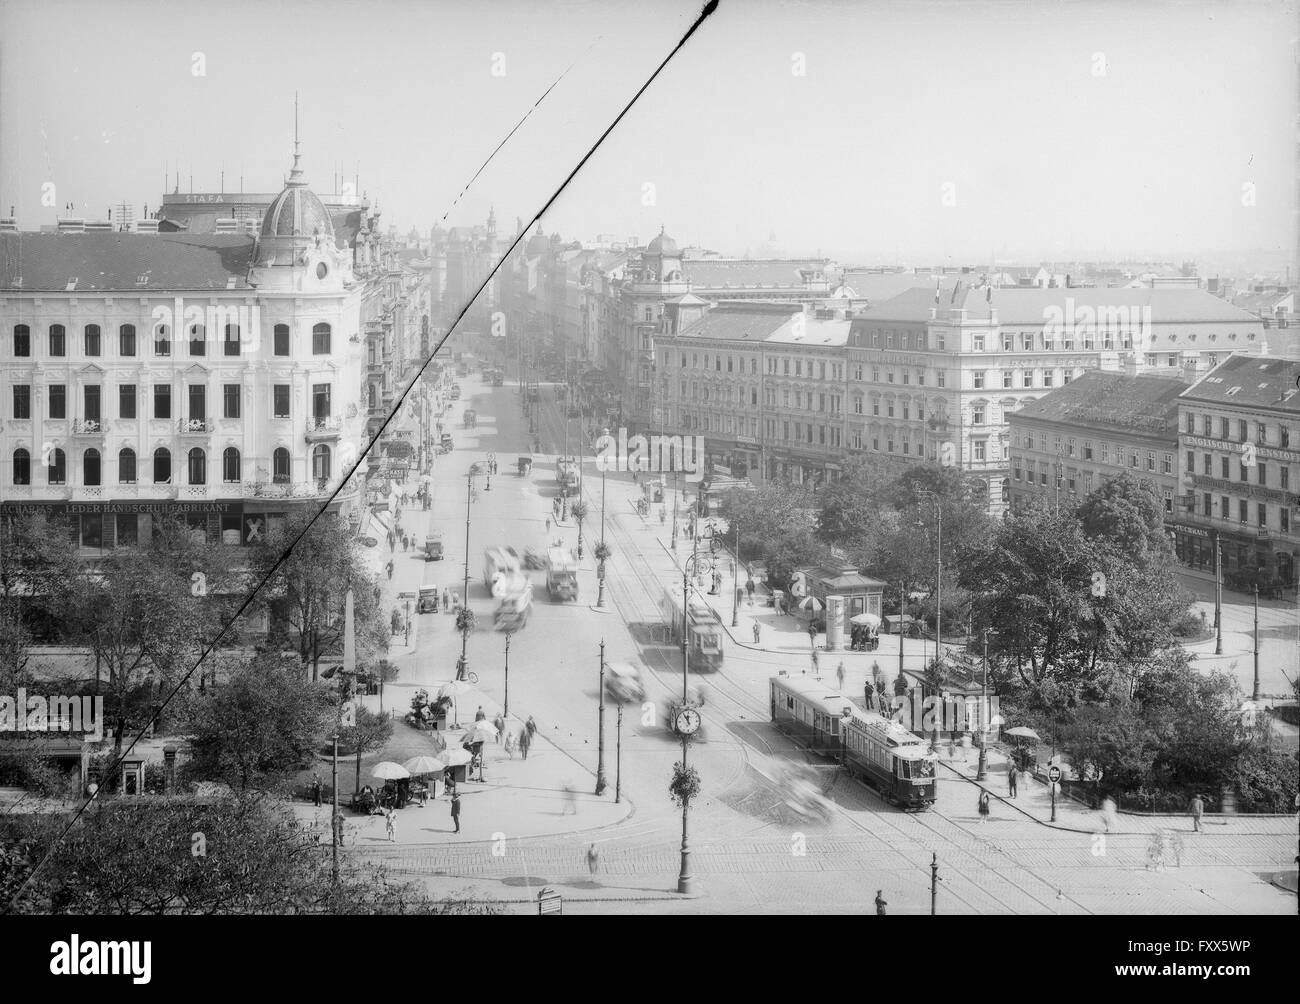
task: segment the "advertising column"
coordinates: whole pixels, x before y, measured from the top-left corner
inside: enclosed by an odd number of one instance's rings
[[[836,651],[843,648],[845,613],[845,598],[840,595],[827,595],[826,600],[826,651]]]

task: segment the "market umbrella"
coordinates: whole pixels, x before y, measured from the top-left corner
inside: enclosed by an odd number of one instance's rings
[[[1040,736],[1030,727],[1019,726],[1014,728],[1007,730],[1006,735],[1041,741]]]
[[[855,625],[880,626],[882,620],[879,616],[869,613],[861,613],[850,618],[850,623]]]
[[[410,778],[410,771],[401,765],[390,761],[379,762],[371,771],[373,777],[383,780],[392,780]]]
[[[457,679],[442,685],[439,689],[438,698],[451,697],[453,702],[453,722],[458,722],[458,707],[455,699],[461,694],[471,691],[473,687],[466,681]]]
[[[465,730],[464,742],[472,743],[485,742],[496,739],[498,731],[493,724],[485,720],[478,720]]]
[[[421,775],[439,772],[446,766],[435,756],[419,755],[406,760],[402,766],[413,775]]]
[[[468,751],[462,748],[448,748],[437,755],[436,759],[445,767],[469,764],[472,760],[472,754]]]
[[[821,611],[825,605],[819,600],[811,595],[803,597],[796,606],[801,609],[806,609],[815,613]]]

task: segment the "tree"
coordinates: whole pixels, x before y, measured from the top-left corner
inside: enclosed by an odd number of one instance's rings
[[[1083,500],[1078,509],[1078,517],[1088,538],[1108,540],[1140,565],[1145,565],[1156,556],[1169,553],[1170,545],[1164,529],[1163,499],[1153,481],[1135,479],[1126,472],[1107,479]]]
[[[106,712],[113,724],[115,760],[121,753],[124,732],[136,709],[152,705],[161,688],[169,687],[193,666],[205,643],[215,636],[217,607],[206,598],[205,561],[210,558],[207,547],[179,525],[160,522],[149,540],[134,547],[116,548],[102,559],[93,574],[77,579],[67,602],[67,619],[74,636],[93,650],[99,667],[107,671],[108,706]]]
[[[14,913],[72,915],[427,914],[489,912],[493,910],[460,902],[432,900],[417,886],[394,882],[384,869],[365,864],[348,852],[341,852],[339,882],[332,881],[330,855],[320,853],[329,833],[298,824],[291,811],[257,794],[210,800],[189,799],[97,801],[62,841],[57,839],[64,823],[61,816],[31,816],[15,822],[0,846],[0,890],[12,894],[5,902]],[[15,904],[11,896],[46,853],[51,859]]]
[[[352,588],[358,664],[368,664],[386,651],[391,638],[375,579],[365,571],[355,542],[334,514],[325,514],[308,527],[313,514],[300,510],[288,516],[282,528],[272,531],[252,555],[252,566],[261,576],[270,575],[266,602],[272,615],[272,637],[280,636],[297,649],[304,672],[309,668],[312,681],[319,680],[319,663],[324,656],[342,653],[345,595]]]
[[[49,605],[51,614],[57,612],[59,598],[67,594],[81,571],[76,542],[72,541],[67,523],[47,519],[42,513],[29,516],[6,517],[0,525],[0,609],[17,609],[20,613],[27,605]]]
[[[274,654],[260,655],[236,672],[229,681],[213,688],[209,694],[193,703],[190,722],[192,758],[185,768],[191,778],[222,781],[239,791],[264,787],[310,760],[324,732],[335,718],[335,700],[329,688],[321,684],[302,684],[297,671]]]
[[[355,752],[355,777],[354,790],[360,790],[360,778],[362,754],[383,748],[391,738],[393,729],[391,718],[387,715],[375,714],[362,706],[356,710],[354,723],[343,728],[339,736],[340,745]]]

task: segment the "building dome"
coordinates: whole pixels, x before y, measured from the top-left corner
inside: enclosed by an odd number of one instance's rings
[[[531,257],[544,255],[550,250],[550,242],[541,231],[541,227],[539,223],[536,231],[526,244],[526,254]]]
[[[334,235],[332,221],[323,203],[304,183],[292,181],[275,199],[267,209],[262,222],[261,237],[314,237],[318,231],[333,240]]]
[[[647,254],[675,256],[679,253],[678,245],[671,237],[667,235],[661,226],[661,233],[651,241],[646,250]]]

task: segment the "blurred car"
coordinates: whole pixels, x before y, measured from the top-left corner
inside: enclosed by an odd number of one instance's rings
[[[376,547],[378,544],[378,540],[374,537],[370,536],[360,537],[359,542],[362,546],[369,547]]]
[[[645,693],[639,669],[630,663],[608,663],[606,666],[605,683],[607,694],[617,703],[638,703],[644,700]]]
[[[831,819],[834,804],[825,797],[811,774],[795,765],[785,765],[777,774],[775,780],[779,791],[785,796],[784,804],[800,816],[806,819],[827,822]]]

